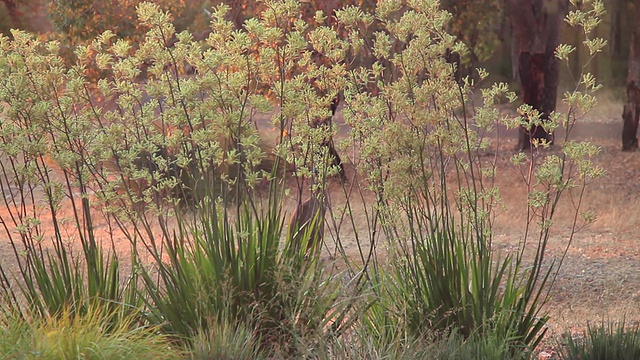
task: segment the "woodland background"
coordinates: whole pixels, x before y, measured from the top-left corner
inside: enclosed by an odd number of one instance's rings
[[[107,3],[85,0],[63,1],[27,0],[1,0],[0,5],[0,31],[8,36],[10,28],[19,28],[53,37],[67,37],[71,43],[94,37],[108,28],[120,36],[129,36],[135,34],[135,7],[140,0],[120,0]],[[442,7],[453,14],[455,20],[449,25],[451,31],[470,48],[471,52],[467,67],[480,66],[487,68],[491,75],[503,80],[514,80],[518,73],[512,69],[512,59],[518,54],[512,51],[515,40],[512,33],[504,0],[441,0]],[[593,35],[606,40],[608,45],[601,56],[592,61],[589,69],[605,87],[625,86],[630,46],[637,11],[640,6],[637,1],[625,0],[604,0],[606,13]],[[155,0],[157,4],[175,14],[177,31],[188,29],[195,34],[205,31],[208,26],[207,13],[203,10],[222,3],[229,5],[232,10],[230,15],[237,26],[260,10],[260,2],[235,0],[215,1]],[[313,16],[314,8],[330,13],[334,9],[349,5],[357,5],[370,10],[376,5],[374,0],[306,0],[300,2],[309,9],[309,17]],[[576,46],[581,42],[579,31],[563,23],[560,42]],[[587,55],[584,50],[577,46],[582,53],[572,59],[572,73],[577,74],[579,66]]]

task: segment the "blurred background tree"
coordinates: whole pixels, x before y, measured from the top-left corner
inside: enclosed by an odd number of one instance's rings
[[[508,43],[510,34],[505,15],[503,0],[486,0],[482,1],[472,0],[442,0],[441,6],[453,15],[453,19],[449,24],[449,31],[468,47],[469,53],[465,59],[457,59],[460,67],[460,76],[472,75],[474,68],[491,58],[502,43]]]
[[[101,2],[86,0],[0,0],[0,32],[9,35],[10,28],[19,28],[57,38],[66,38],[71,45],[92,37],[108,29],[120,36],[140,36],[142,29],[137,29],[134,22],[135,6],[143,0],[118,0]],[[502,80],[517,80],[517,58],[516,43],[506,17],[506,0],[441,0],[442,7],[454,15],[448,29],[469,47],[468,57],[461,59],[461,76],[470,75],[475,66],[483,67]],[[600,78],[605,85],[624,86],[626,82],[628,56],[637,0],[604,0],[607,12],[596,34],[608,40],[610,46],[605,49],[607,55],[592,64],[590,71]],[[238,28],[247,19],[256,15],[265,4],[261,1],[235,0],[151,0],[173,14],[177,31],[188,30],[200,35],[207,29],[209,21],[207,13],[214,6],[226,3],[230,8],[229,18]],[[322,10],[328,15],[325,21],[326,26],[335,24],[333,10],[347,6],[357,6],[370,11],[375,5],[376,0],[299,0],[302,4],[300,18],[312,21],[316,10]],[[578,34],[565,25],[562,30],[562,42],[577,45]],[[578,65],[580,59],[576,58],[574,63]],[[574,68],[571,73],[575,73],[580,69]],[[578,52],[577,57],[586,54]]]
[[[0,0],[0,33],[9,35],[12,28],[16,28],[39,33],[51,32],[52,28],[47,18],[47,12],[43,5],[43,0]]]
[[[86,0],[56,0],[48,2],[48,16],[55,30],[67,36],[72,43],[93,38],[107,30],[111,31],[120,37],[134,38],[143,34],[147,30],[138,28],[136,24],[136,8],[142,0],[117,0],[105,2]],[[208,25],[208,20],[203,10],[211,5],[206,1],[202,0],[189,1],[185,0],[153,0],[151,1],[172,14],[177,31],[188,30],[195,32],[200,31]]]

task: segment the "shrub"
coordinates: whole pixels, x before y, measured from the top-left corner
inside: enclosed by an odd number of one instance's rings
[[[18,188],[18,195],[3,193],[9,215],[4,228],[20,265],[18,282],[2,268],[8,312],[21,307],[24,295],[28,309],[41,317],[61,315],[62,309],[81,316],[89,306],[139,308],[146,301],[145,318],[173,335],[190,336],[207,329],[210,318],[249,322],[259,328],[263,346],[282,335],[285,346],[296,349],[292,340],[301,333],[337,331],[346,324],[345,311],[336,311],[336,287],[313,259],[307,260],[288,245],[282,250],[281,190],[278,186],[285,157],[296,163],[299,175],[309,174],[312,162],[322,170],[319,147],[327,134],[302,128],[308,117],[327,116],[321,105],[330,101],[325,85],[316,91],[311,84],[331,84],[323,68],[310,61],[311,51],[304,39],[306,27],[292,16],[297,10],[296,1],[268,1],[261,20],[247,21],[246,32],[235,32],[231,23],[224,20],[226,7],[215,8],[212,17],[212,32],[204,49],[186,33],[176,34],[169,15],[148,2],[137,7],[140,23],[149,29],[143,41],[135,45],[107,31],[74,51],[78,62],[68,67],[60,56],[60,44],[54,41],[47,43],[16,30],[13,41],[2,37],[0,44],[4,60],[1,97],[8,107],[0,126],[2,134],[0,154],[9,160],[3,168],[2,190]],[[272,170],[259,167],[264,157],[253,121],[254,112],[270,110],[269,98],[282,108],[274,123],[280,129],[278,154]],[[124,287],[116,250],[107,257],[101,242],[113,245],[119,235],[131,240],[131,277]],[[285,123],[301,125],[300,138],[284,141]],[[107,222],[107,240],[95,236],[95,218]],[[254,190],[265,182],[270,187],[267,204],[258,206],[261,195]],[[84,71],[95,64],[104,74],[95,84]],[[53,227],[53,251],[49,251],[44,237],[45,225]],[[292,78],[288,75],[292,66],[309,67],[304,76]],[[68,244],[77,238],[82,249],[78,257],[71,254]],[[188,62],[195,70],[194,76],[185,76],[179,69]],[[68,216],[73,220],[71,229],[62,225]],[[266,98],[263,92],[265,83],[273,87]],[[138,275],[146,287],[139,293]],[[137,262],[150,255],[151,264]],[[19,295],[14,287],[24,281]],[[303,102],[293,101],[302,92]],[[44,201],[35,200],[41,193]]]
[[[455,65],[448,63],[445,55],[451,51],[463,54],[466,50],[441,28],[451,17],[439,9],[436,1],[412,2],[409,6],[391,0],[381,4],[373,17],[348,7],[336,15],[359,35],[375,22],[381,23],[371,42],[349,38],[352,44],[372,44],[369,50],[378,60],[371,68],[360,68],[350,72],[345,91],[345,119],[351,127],[350,145],[354,147],[355,163],[366,181],[366,188],[376,196],[369,218],[371,248],[379,247],[383,239],[375,237],[381,229],[388,252],[388,264],[382,265],[374,260],[367,274],[378,297],[394,299],[381,302],[387,308],[372,315],[380,325],[364,327],[376,337],[396,336],[386,330],[388,324],[399,323],[411,337],[455,332],[473,344],[484,344],[483,337],[490,334],[500,352],[505,345],[510,356],[525,354],[535,348],[544,335],[547,316],[541,311],[563,257],[549,266],[545,258],[550,229],[560,198],[570,192],[577,200],[571,238],[582,221],[593,221],[590,213],[580,218],[579,206],[587,183],[603,175],[602,171],[592,166],[589,158],[598,152],[598,148],[588,143],[577,143],[565,138],[559,155],[542,151],[550,145],[538,142],[530,154],[516,154],[513,160],[522,169],[529,192],[526,206],[529,210],[519,253],[502,255],[492,252],[492,223],[495,207],[501,204],[499,189],[495,186],[496,162],[483,160],[483,154],[500,151],[489,134],[500,134],[495,130],[499,125],[518,126],[540,122],[538,113],[525,105],[518,108],[520,116],[504,117],[494,107],[497,102],[516,99],[503,83],[482,90],[481,104],[476,105],[471,95],[477,91],[475,82],[467,78],[458,83],[454,80]],[[569,130],[579,117],[595,105],[593,93],[598,88],[592,76],[584,74],[574,91],[564,95],[569,110],[562,122]],[[584,26],[588,38],[587,18],[597,18],[599,11],[571,12],[567,20],[577,26]],[[526,243],[532,239],[536,242],[534,259],[530,264],[524,257]],[[560,124],[561,114],[555,114],[543,126],[553,129]],[[600,48],[601,41],[587,41],[594,57]],[[567,47],[560,47],[558,57],[568,56]],[[488,75],[479,69],[480,81]]]
[[[344,116],[352,128],[352,140],[360,150],[356,159],[371,191],[375,193],[374,217],[385,235],[389,251],[389,265],[374,266],[370,271],[386,276],[369,275],[376,280],[372,289],[381,298],[394,300],[382,303],[388,306],[381,325],[368,327],[384,338],[388,323],[393,323],[394,316],[411,338],[454,331],[466,338],[474,334],[492,333],[510,341],[510,350],[534,346],[540,339],[545,317],[539,317],[541,288],[549,274],[521,279],[522,261],[508,256],[501,258],[491,252],[491,209],[500,202],[498,190],[491,183],[497,167],[480,159],[491,143],[482,136],[500,121],[491,109],[496,98],[515,98],[502,83],[486,90],[476,118],[472,120],[469,114],[473,88],[471,82],[457,83],[454,76],[455,66],[447,62],[445,54],[450,51],[464,52],[464,48],[442,29],[450,15],[438,9],[436,2],[425,1],[407,8],[391,1],[379,7],[376,16],[384,26],[376,35],[372,51],[385,68],[374,66],[370,73],[353,73],[345,91],[346,102],[350,105]],[[354,9],[344,9],[337,18],[364,23],[369,19],[364,15],[358,18]],[[378,93],[362,92],[360,85],[371,77],[379,89]],[[533,265],[535,272],[542,265],[537,263]]]
[[[262,341],[263,346],[286,346],[295,351],[295,337],[320,336],[330,330],[341,332],[348,302],[339,302],[340,287],[335,278],[324,273],[316,257],[306,258],[306,248],[292,249],[295,245],[288,242],[283,249],[280,245],[282,234],[282,223],[277,202],[272,203],[266,213],[253,213],[248,204],[239,205],[238,214],[232,214],[218,204],[205,200],[196,213],[198,217],[193,225],[186,225],[163,245],[166,254],[152,248],[149,250],[154,259],[155,270],[142,272],[150,322],[162,327],[165,332],[189,338],[200,332],[209,332],[209,319],[218,319],[224,324],[248,324]]]
[[[64,310],[72,315],[85,313],[89,307],[101,302],[114,309],[124,302],[134,307],[138,305],[134,273],[129,280],[121,273],[118,253],[108,251],[107,245],[114,242],[113,222],[105,224],[110,230],[105,238],[95,236],[95,219],[102,217],[94,210],[89,198],[92,182],[88,169],[97,164],[84,156],[84,146],[94,138],[95,134],[86,119],[71,114],[80,94],[68,90],[82,82],[63,63],[57,52],[58,48],[55,42],[44,44],[24,32],[14,31],[14,39],[0,38],[0,53],[7,63],[2,68],[2,88],[0,98],[4,105],[0,125],[0,170],[3,211],[2,228],[11,245],[18,267],[14,269],[19,280],[14,282],[7,269],[0,265],[4,301],[1,305],[5,310],[25,316],[55,316]],[[68,246],[73,240],[78,246]],[[26,308],[28,315],[21,312]]]

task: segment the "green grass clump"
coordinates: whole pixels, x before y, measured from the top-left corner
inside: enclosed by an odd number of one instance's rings
[[[3,317],[0,328],[0,358],[5,359],[158,359],[177,359],[186,357],[186,352],[174,344],[168,336],[159,333],[157,328],[141,326],[133,316],[126,316],[115,322],[113,320],[115,314],[109,314],[100,307],[92,307],[83,316],[72,316],[67,310],[55,317],[33,319],[26,321],[19,316]],[[104,326],[107,322],[111,327]]]
[[[160,326],[164,332],[178,336],[198,349],[203,343],[192,339],[197,334],[210,334],[213,340],[211,352],[217,347],[234,346],[236,336],[242,337],[241,342],[260,342],[260,349],[281,349],[298,354],[307,350],[305,346],[297,346],[307,338],[323,337],[326,331],[339,331],[349,322],[344,322],[350,300],[340,300],[341,289],[335,277],[325,273],[315,253],[306,257],[306,247],[296,247],[290,240],[281,248],[282,222],[279,202],[273,199],[267,212],[254,212],[248,204],[239,204],[237,214],[206,200],[198,210],[197,222],[189,224],[181,222],[180,230],[163,244],[167,255],[149,246],[158,273],[142,271],[148,322]],[[249,326],[256,334],[245,334],[242,326]],[[217,323],[211,323],[210,319],[216,319]]]
[[[583,332],[581,337],[575,338],[569,333],[566,334],[567,343],[563,345],[562,354],[562,358],[568,360],[581,360],[600,359],[615,360],[640,359],[640,326],[636,325],[627,327],[624,320],[617,323],[611,321],[595,326],[588,324],[587,329]]]
[[[265,359],[264,354],[260,351],[259,336],[247,326],[240,324],[231,324],[230,322],[222,320],[223,321],[213,321],[208,329],[199,333],[194,336],[192,348],[192,359],[196,360],[215,359],[225,360],[226,359],[245,359],[258,360]]]

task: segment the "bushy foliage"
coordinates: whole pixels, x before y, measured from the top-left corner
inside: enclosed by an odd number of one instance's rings
[[[391,324],[397,324],[415,337],[432,331],[447,332],[455,328],[460,335],[478,344],[488,333],[507,346],[509,354],[526,353],[537,345],[544,335],[546,316],[540,310],[547,300],[546,292],[562,259],[545,266],[545,252],[554,215],[561,196],[570,192],[576,199],[575,219],[570,239],[579,225],[593,221],[591,213],[578,217],[578,209],[587,184],[602,175],[602,170],[592,166],[589,159],[600,150],[589,143],[577,143],[565,138],[559,155],[542,152],[549,144],[535,143],[530,154],[514,155],[529,171],[524,177],[529,190],[528,215],[520,253],[501,257],[492,251],[492,218],[495,206],[500,204],[499,192],[494,183],[497,163],[482,161],[482,154],[498,145],[489,136],[498,125],[523,126],[533,123],[553,131],[559,124],[560,114],[554,114],[550,122],[540,122],[539,115],[522,105],[519,116],[502,118],[493,106],[502,99],[516,99],[503,83],[482,90],[482,101],[477,107],[471,96],[476,85],[469,79],[459,83],[454,80],[455,67],[446,61],[447,51],[465,52],[443,29],[450,15],[437,9],[435,3],[425,2],[408,11],[400,2],[389,1],[379,5],[375,18],[387,26],[376,34],[372,49],[378,60],[371,69],[360,68],[352,72],[344,95],[349,106],[344,117],[352,127],[351,139],[360,151],[355,160],[376,200],[370,225],[383,231],[393,265],[384,277],[379,267],[372,267],[378,275],[372,275],[379,297],[395,299],[385,311],[377,311],[369,329],[384,342]],[[564,95],[569,110],[563,123],[570,130],[579,117],[595,106],[593,92],[598,89],[592,76],[585,73],[574,91]],[[595,1],[592,8],[571,12],[567,22],[584,27],[585,41],[594,56],[603,42],[589,38],[593,25],[589,20],[601,15],[601,3]],[[346,9],[337,17],[353,21],[355,28],[363,28],[371,18],[354,16],[356,9]],[[533,263],[525,262],[524,247],[532,237],[537,245]],[[370,78],[377,80],[375,93],[362,90]],[[487,75],[480,70],[479,79]]]
[[[476,66],[493,56],[495,52],[506,39],[504,39],[504,30],[508,27],[503,3],[497,0],[475,1],[465,0],[461,1],[453,0],[445,0],[441,2],[442,8],[452,14],[453,18],[446,26],[447,30],[468,47],[469,51],[466,58],[458,58],[460,69],[457,71],[468,71],[472,77],[476,76],[473,72]]]
[[[492,249],[492,218],[501,200],[495,181],[496,163],[484,161],[482,155],[499,145],[491,136],[498,125],[520,126],[535,124],[553,129],[562,122],[568,129],[595,104],[596,79],[585,73],[575,90],[564,97],[570,111],[564,118],[556,113],[544,124],[532,109],[522,106],[516,116],[504,116],[495,108],[496,102],[516,99],[504,83],[480,89],[471,79],[455,80],[456,65],[448,61],[447,54],[467,51],[446,29],[452,15],[440,9],[438,1],[380,1],[374,13],[351,5],[335,12],[336,27],[326,26],[324,13],[315,13],[313,24],[300,20],[300,3],[290,0],[267,0],[259,17],[248,19],[240,30],[227,16],[227,6],[213,8],[209,35],[202,43],[185,31],[178,33],[169,13],[148,2],[137,6],[139,26],[147,31],[138,43],[108,30],[74,49],[76,62],[69,66],[62,57],[60,42],[44,42],[20,31],[0,40],[0,117],[0,186],[7,215],[1,223],[11,241],[20,272],[17,282],[2,268],[6,312],[62,319],[79,319],[95,306],[109,308],[108,314],[129,314],[133,307],[135,318],[181,340],[203,354],[236,353],[234,346],[202,349],[201,338],[221,330],[233,341],[247,342],[251,357],[260,351],[304,357],[325,346],[352,355],[342,347],[355,336],[368,340],[357,343],[363,353],[408,356],[438,351],[423,343],[412,352],[404,348],[422,342],[460,344],[449,356],[527,356],[542,338],[547,317],[541,310],[559,264],[547,266],[544,255],[560,197],[569,191],[577,200],[571,237],[579,224],[579,206],[587,183],[603,174],[588,161],[599,149],[565,139],[558,152],[543,152],[549,144],[535,143],[530,153],[513,156],[529,189],[526,204],[529,210],[519,253],[500,255]],[[323,122],[334,99],[339,96],[350,135],[340,146],[356,171],[345,188],[345,208],[330,208],[331,220],[348,218],[353,226],[360,258],[341,258],[349,271],[338,274],[326,271],[317,253],[306,254],[306,246],[292,243],[283,230],[283,202],[294,178],[298,197],[307,189],[314,194],[325,192],[337,172],[326,145],[337,129]],[[596,1],[593,12],[572,12],[568,21],[589,30],[600,13]],[[352,190],[363,200],[367,231],[360,233],[353,211]],[[114,243],[129,240],[131,260],[125,275]],[[277,143],[265,146],[265,124],[257,124],[257,115],[270,116]],[[526,242],[536,241],[534,262],[524,261]],[[360,53],[373,54],[373,64],[355,60]],[[333,226],[335,246],[341,248],[339,226]],[[602,43],[587,40],[595,56]],[[557,57],[566,58],[572,49],[560,47]],[[93,67],[102,71],[97,79],[90,74]],[[97,236],[98,223],[108,228]],[[471,96],[480,92],[480,105]],[[120,316],[110,325],[117,330]],[[78,257],[73,244],[82,246]]]
[[[120,0],[113,2],[96,2],[82,0],[56,1],[48,3],[48,15],[55,29],[69,38],[73,44],[94,38],[108,29],[121,38],[127,38],[138,37],[144,34],[144,29],[137,24],[136,7],[143,1],[137,0]],[[202,19],[205,1],[163,0],[151,1],[174,15],[176,19],[176,25],[183,31],[199,17],[201,18],[199,22],[203,23]]]
[[[247,22],[247,32],[237,32],[225,18],[226,7],[213,10],[212,30],[205,48],[187,33],[176,34],[169,14],[146,2],[138,7],[140,23],[150,29],[142,42],[135,45],[107,31],[88,44],[76,47],[77,63],[69,68],[60,56],[58,42],[42,43],[26,33],[15,31],[13,41],[3,38],[1,46],[6,59],[3,99],[8,105],[7,121],[3,122],[2,150],[10,165],[4,168],[3,190],[16,186],[21,192],[5,196],[5,205],[21,235],[13,242],[17,261],[27,258],[19,270],[26,285],[17,293],[8,276],[4,278],[9,304],[21,308],[19,297],[27,297],[26,311],[36,310],[42,316],[59,316],[61,309],[70,309],[72,317],[81,315],[86,307],[95,303],[138,308],[143,300],[150,308],[139,315],[143,320],[159,325],[173,335],[188,337],[208,329],[209,319],[220,317],[234,323],[241,320],[254,324],[265,344],[280,344],[295,350],[292,334],[340,329],[346,314],[335,308],[337,287],[323,275],[317,263],[292,250],[306,246],[279,246],[282,235],[280,165],[286,158],[308,174],[313,161],[317,169],[323,168],[320,144],[326,136],[306,122],[311,117],[327,117],[319,103],[332,100],[323,85],[314,88],[309,84],[331,84],[325,70],[311,61],[311,51],[305,46],[303,24],[291,16],[297,9],[295,2],[269,2],[261,20]],[[269,98],[283,109],[273,120],[279,131],[280,155],[270,167],[261,168],[265,156],[252,118],[257,112],[270,110]],[[121,274],[115,247],[110,261],[104,261],[101,240],[92,231],[97,218],[108,222],[111,245],[122,235],[132,242],[131,277],[125,289],[120,283]],[[59,224],[68,222],[67,217],[74,219],[71,235],[78,234],[83,251],[78,258],[67,249],[68,239]],[[47,212],[55,233],[53,257],[47,253],[41,218]],[[109,75],[95,83],[85,74],[91,64]],[[262,182],[268,183],[268,204],[262,208],[256,188]],[[188,63],[196,70],[194,76],[185,76],[179,68]],[[295,125],[297,136],[284,139],[285,130]],[[291,78],[291,69],[307,70],[306,75]],[[136,262],[139,256],[150,257],[151,264]],[[145,291],[138,293],[138,275],[143,281]],[[6,233],[11,238],[13,229],[5,222]],[[305,95],[302,104],[290,100]],[[169,44],[175,35],[179,42]]]

